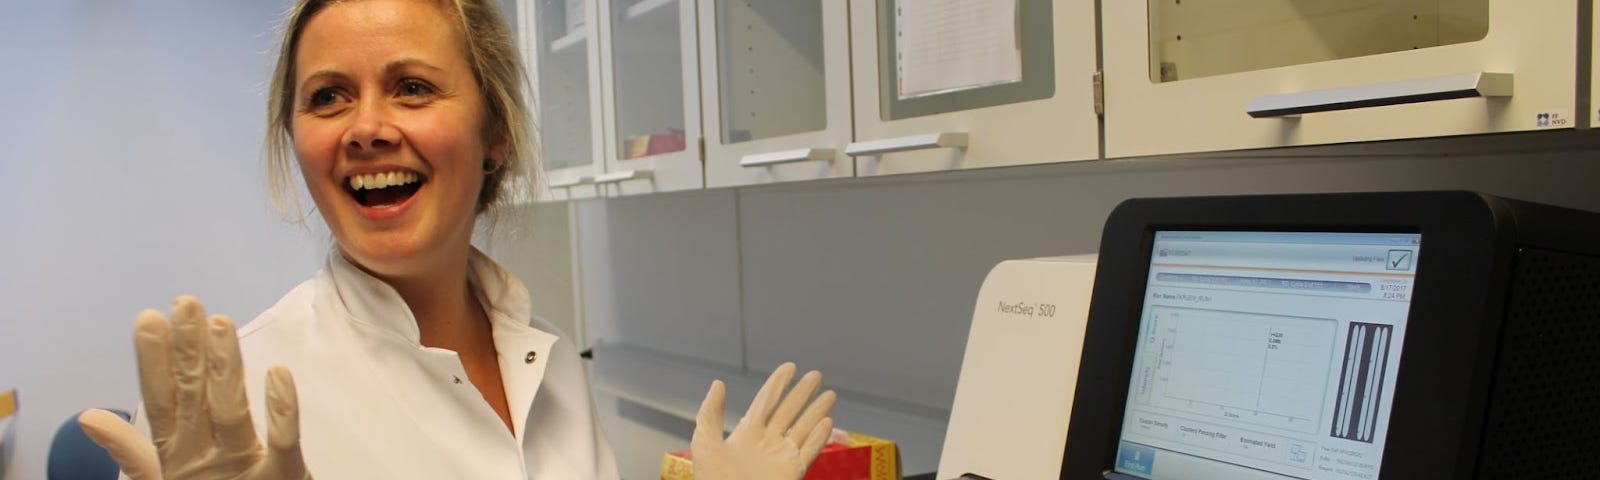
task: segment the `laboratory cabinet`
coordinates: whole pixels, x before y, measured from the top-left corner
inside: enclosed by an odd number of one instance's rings
[[[1095,2],[1091,0],[849,0],[855,139],[844,152],[854,158],[857,177],[1092,159],[1099,158],[1099,129],[1096,108],[1096,47]]]
[[[585,0],[523,0],[503,7],[512,24],[518,26],[525,63],[528,67],[537,136],[535,140],[540,171],[535,174],[540,185],[538,201],[557,201],[597,197],[602,191],[592,180],[604,170],[598,154],[603,149],[602,136],[599,62],[601,52],[597,24],[593,21],[595,4]]]
[[[703,188],[700,105],[696,5],[694,0],[598,0],[599,35],[604,39],[600,56],[603,145],[603,168],[589,182],[599,186],[607,197]]]
[[[1105,154],[1107,158],[1577,127],[1578,27],[1579,0],[1151,0],[1102,2]]]
[[[707,187],[737,186],[853,176],[855,167],[844,151],[852,138],[849,49],[849,20],[846,2],[822,0],[699,0],[701,107],[706,152],[705,171]]]

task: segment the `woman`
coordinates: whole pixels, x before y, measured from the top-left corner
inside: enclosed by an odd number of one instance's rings
[[[449,478],[616,479],[611,447],[600,432],[586,379],[573,345],[557,337],[555,328],[531,316],[528,295],[521,283],[469,244],[478,215],[488,213],[529,168],[528,110],[521,97],[522,70],[501,18],[490,3],[479,0],[306,0],[291,10],[269,96],[268,162],[281,195],[289,170],[285,147],[291,145],[306,187],[337,244],[323,269],[237,333],[226,316],[206,316],[197,299],[178,298],[170,322],[158,311],[141,312],[134,329],[149,438],[104,411],[88,411],[79,420],[133,478]],[[811,371],[784,395],[795,369],[791,363],[774,372],[731,437],[722,438],[723,385],[715,381],[702,407],[692,446],[699,479],[799,479],[831,431],[832,392],[814,398],[821,376]],[[246,393],[243,378],[264,378],[267,388]],[[259,443],[257,429],[267,429],[266,448]]]

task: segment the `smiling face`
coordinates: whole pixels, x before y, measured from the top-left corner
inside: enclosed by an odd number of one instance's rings
[[[485,141],[485,105],[468,59],[465,40],[451,13],[433,2],[410,0],[366,0],[336,3],[315,14],[302,30],[294,58],[294,108],[292,127],[294,149],[307,188],[345,256],[368,271],[384,277],[425,275],[450,262],[466,262],[486,160],[498,163],[500,154]]]

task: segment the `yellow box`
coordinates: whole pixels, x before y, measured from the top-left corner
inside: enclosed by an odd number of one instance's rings
[[[16,390],[9,390],[4,392],[0,392],[0,419],[6,418],[14,414],[18,410],[17,395]]]

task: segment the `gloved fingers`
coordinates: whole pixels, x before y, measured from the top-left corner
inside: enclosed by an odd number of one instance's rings
[[[291,373],[286,367],[274,366],[268,372],[267,378],[266,401],[268,417],[268,445],[265,461],[260,464],[260,474],[254,478],[273,479],[295,479],[310,478],[301,454],[298,403],[297,393]]]
[[[713,445],[723,442],[724,424],[723,411],[725,407],[726,392],[724,382],[714,379],[698,411],[696,425],[691,441],[692,445]]]
[[[78,423],[88,437],[107,451],[119,467],[123,474],[134,480],[161,480],[162,476],[155,446],[131,425],[120,417],[108,411],[97,409],[91,409],[79,414]]]
[[[797,366],[791,362],[786,362],[780,366],[771,374],[752,401],[740,423],[756,426],[766,426],[769,417],[794,375]]]
[[[825,418],[812,428],[805,438],[804,443],[800,444],[800,458],[803,459],[803,464],[809,466],[826,444],[833,429],[833,420],[830,418]]]
[[[830,390],[823,393],[813,400],[796,422],[786,431],[786,437],[796,445],[803,445],[818,423],[828,417],[831,410],[836,403],[837,397],[836,393]]]
[[[170,443],[161,452],[164,461],[172,464],[168,467],[185,464],[204,457],[213,445],[211,419],[206,405],[207,333],[204,310],[196,297],[182,296],[175,301],[173,309],[172,358],[177,387],[176,392],[175,430]]]
[[[207,360],[207,407],[212,425],[214,442],[222,455],[230,457],[258,452],[260,445],[251,417],[243,379],[243,368],[235,327],[229,318],[214,314],[207,322],[208,347]]]
[[[769,429],[780,433],[788,431],[801,411],[812,399],[821,385],[823,375],[819,372],[814,370],[805,374],[782,400],[767,423]]]
[[[158,450],[163,449],[170,443],[176,428],[176,393],[177,389],[171,355],[171,329],[166,317],[156,310],[145,310],[140,312],[135,322],[134,335],[141,391],[151,431],[151,440]]]

